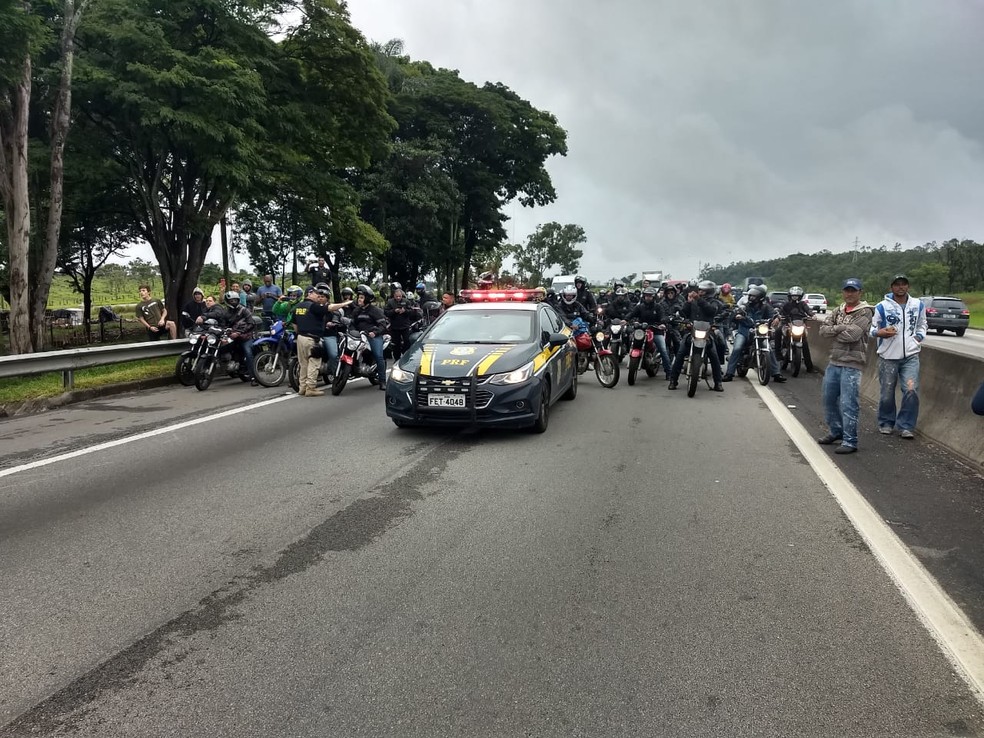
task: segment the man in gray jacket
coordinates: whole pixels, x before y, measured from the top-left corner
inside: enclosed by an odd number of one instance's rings
[[[840,441],[841,445],[834,452],[840,454],[849,454],[857,451],[860,386],[861,378],[866,359],[866,340],[871,324],[873,308],[861,299],[863,285],[859,279],[851,278],[844,281],[842,292],[844,303],[829,314],[819,329],[820,335],[832,338],[832,344],[822,386],[822,398],[828,433],[817,441],[825,446]]]

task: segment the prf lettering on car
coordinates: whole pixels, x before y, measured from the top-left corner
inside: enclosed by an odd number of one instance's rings
[[[470,360],[462,359],[445,359],[441,361],[441,366],[467,366],[470,362]]]

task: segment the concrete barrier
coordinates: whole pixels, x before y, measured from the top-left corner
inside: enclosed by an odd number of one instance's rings
[[[972,398],[984,378],[984,360],[923,345],[920,354],[920,407],[916,431],[947,447],[980,467],[984,467],[984,419],[973,414],[970,408]],[[862,380],[861,392],[864,398],[877,404],[880,393],[876,339],[869,339],[866,366]],[[809,322],[808,329],[811,353],[815,365],[821,370],[825,369],[832,340],[818,335],[819,322]]]

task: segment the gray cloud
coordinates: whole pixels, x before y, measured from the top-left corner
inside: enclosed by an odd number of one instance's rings
[[[900,241],[908,246],[952,236],[981,238],[984,191],[984,66],[979,61],[979,35],[984,26],[984,5],[966,0],[829,0],[823,3],[765,0],[726,4],[717,0],[618,0],[592,4],[558,0],[352,0],[352,21],[371,39],[403,38],[411,56],[456,69],[473,82],[503,81],[537,106],[554,112],[571,136],[569,157],[548,164],[560,197],[554,205],[536,210],[509,208],[515,240],[522,240],[540,221],[580,222],[590,236],[582,268],[597,279],[660,266],[678,276],[692,276],[698,263],[778,256],[795,250],[846,249],[855,236],[870,245]]]

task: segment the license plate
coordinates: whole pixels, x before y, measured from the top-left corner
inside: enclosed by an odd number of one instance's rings
[[[465,395],[437,395],[433,394],[428,396],[428,407],[441,407],[466,408],[466,399]]]
[[[954,315],[949,314],[945,314],[943,315],[944,319],[953,319],[957,317]]]

